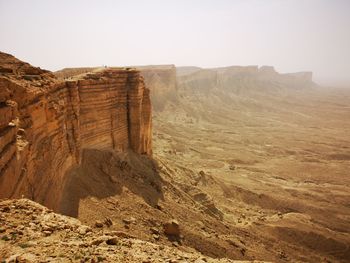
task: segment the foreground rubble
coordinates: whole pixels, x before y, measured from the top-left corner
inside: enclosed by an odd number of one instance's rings
[[[69,217],[57,214],[47,208],[27,199],[19,199],[17,200],[5,200],[0,202],[0,256],[1,262],[199,262],[240,262],[227,259],[213,259],[202,255],[196,252],[184,252],[177,248],[161,245],[157,245],[129,237],[126,233],[119,231],[109,231],[108,229],[92,228],[81,224],[79,220]]]

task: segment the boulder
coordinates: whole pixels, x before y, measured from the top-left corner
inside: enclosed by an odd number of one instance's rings
[[[178,221],[174,219],[171,220],[163,224],[164,233],[167,235],[175,236],[179,236],[180,234],[180,229]]]

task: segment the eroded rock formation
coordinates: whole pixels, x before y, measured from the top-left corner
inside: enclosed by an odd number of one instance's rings
[[[68,81],[58,80],[51,72],[37,68],[18,60],[10,55],[0,52],[0,197],[18,197],[23,195],[48,206],[54,209],[60,196],[64,175],[69,168],[80,163],[82,149],[109,149],[123,152],[129,148],[137,153],[150,155],[152,151],[151,138],[151,104],[148,90],[139,71],[132,69],[103,69],[77,77]]]

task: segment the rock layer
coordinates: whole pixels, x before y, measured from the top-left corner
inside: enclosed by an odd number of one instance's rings
[[[137,153],[151,155],[152,151],[151,138],[151,104],[149,96],[149,91],[145,86],[143,78],[138,71],[131,69],[105,69],[83,75],[68,81],[58,80],[51,72],[40,69],[18,60],[12,56],[4,53],[0,53],[0,197],[18,197],[23,195],[48,206],[54,209],[59,199],[66,170],[81,162],[81,153],[83,149],[109,149],[123,152],[129,148]]]
[[[146,85],[150,91],[150,95],[152,103],[153,109],[156,113],[163,111],[167,104],[171,103],[175,105],[178,100],[176,79],[177,71],[175,65],[151,65],[149,66],[135,66],[136,69],[140,71],[144,79]],[[96,72],[104,68],[94,67],[83,67],[79,68],[65,68],[61,70],[54,72],[55,76],[60,79],[68,79],[75,78],[83,74]]]

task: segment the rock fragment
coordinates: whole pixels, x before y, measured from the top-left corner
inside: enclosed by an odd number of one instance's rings
[[[180,229],[178,221],[174,219],[171,220],[163,224],[164,233],[167,235],[175,236],[179,236],[180,234]]]

